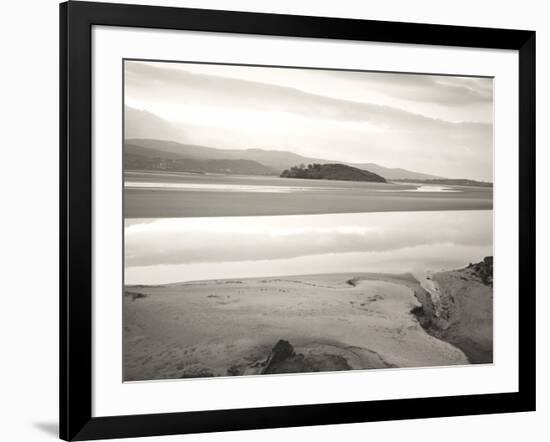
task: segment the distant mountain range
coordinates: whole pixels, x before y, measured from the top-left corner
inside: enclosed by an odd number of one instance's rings
[[[275,169],[265,166],[255,161],[244,159],[235,159],[213,158],[208,159],[193,157],[172,152],[157,150],[126,143],[125,148],[125,169],[130,170],[157,170],[208,173],[221,173],[255,175],[277,175],[278,173]]]
[[[315,163],[341,163],[379,175],[389,180],[402,179],[416,179],[421,180],[436,179],[440,177],[397,168],[388,168],[372,163],[365,163],[357,164],[325,159],[305,157],[291,152],[257,149],[219,149],[210,147],[153,139],[142,138],[130,139],[129,135],[139,133],[137,129],[128,130],[128,124],[126,124],[125,162],[128,169],[177,170],[183,171],[189,170],[209,172],[266,175],[280,175],[282,171],[301,164],[305,165]],[[156,121],[155,125],[159,125],[165,120],[146,118],[150,125]],[[172,131],[177,129],[168,127],[162,130]],[[138,118],[134,113],[133,119]]]
[[[358,163],[354,164],[350,163],[346,163],[348,164],[361,169],[367,170],[374,173],[380,175],[389,180],[406,179],[416,179],[421,180],[426,179],[437,179],[441,177],[439,177],[432,175],[416,172],[401,168],[390,168],[384,167],[374,163]]]
[[[180,140],[185,139],[185,132],[181,127],[161,118],[154,114],[148,111],[135,109],[125,105],[124,118],[124,136],[126,140],[131,139],[145,139],[150,138],[157,139]]]

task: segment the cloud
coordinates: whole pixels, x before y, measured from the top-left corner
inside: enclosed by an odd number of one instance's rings
[[[492,79],[488,78],[425,75],[417,74],[373,73],[367,74],[356,72],[340,72],[336,73],[321,71],[323,75],[334,77],[335,76],[358,83],[362,86],[375,88],[382,93],[403,100],[432,103],[454,107],[460,107],[468,105],[484,104],[492,107],[493,94]]]
[[[151,131],[150,136],[140,130],[140,137],[166,139],[180,142],[235,149],[254,148],[291,151],[305,156],[333,159],[337,150],[337,160],[358,163],[375,162],[387,167],[401,167],[440,176],[470,178],[492,181],[492,81],[488,79],[312,70],[163,63],[125,62],[126,79],[126,105],[147,110],[170,121],[175,131]],[[463,116],[483,114],[479,121],[467,121]],[[142,129],[159,125],[141,123]]]
[[[406,130],[420,127],[446,130],[455,126],[459,128],[482,127],[491,128],[489,124],[473,123],[454,123],[439,119],[426,117],[389,106],[385,106],[349,100],[338,99],[304,92],[297,89],[269,84],[205,74],[197,74],[179,70],[165,69],[142,63],[128,63],[126,69],[126,87],[131,90],[140,89],[152,100],[181,98],[185,102],[199,98],[204,106],[205,101],[217,106],[231,103],[237,106],[258,111],[277,111],[294,113],[312,118],[321,118],[348,122],[363,121],[379,125],[390,125],[397,129]],[[368,79],[368,82],[383,82],[389,94],[397,94],[406,90],[406,95],[425,101],[432,100],[467,100],[466,95],[481,97],[474,87],[465,87],[465,79],[437,79],[419,76],[414,83],[394,74],[373,74],[377,80]],[[441,92],[448,91],[447,95]]]

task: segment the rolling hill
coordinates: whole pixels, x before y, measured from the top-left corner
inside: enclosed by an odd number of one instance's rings
[[[414,179],[423,180],[434,179],[438,179],[439,177],[432,175],[416,172],[408,170],[401,168],[390,168],[384,167],[374,163],[361,163],[357,164],[351,164],[358,168],[367,170],[385,177],[385,178],[389,180],[406,179]]]
[[[246,160],[255,162],[273,170],[272,174],[280,174],[283,170],[288,169],[298,164],[323,163],[332,163],[345,164],[359,169],[366,170],[390,180],[399,179],[435,179],[439,177],[398,168],[387,168],[373,163],[357,164],[332,160],[306,157],[287,151],[264,150],[255,148],[247,149],[218,149],[211,147],[201,146],[154,139],[126,139],[126,153],[132,153],[160,158],[173,159],[174,154],[182,158],[201,160]],[[143,149],[147,150],[147,154]]]
[[[124,113],[124,139],[160,137],[162,133],[162,139],[181,140],[185,135],[184,131],[179,126],[167,121],[148,111],[135,109],[126,105]]]
[[[181,155],[171,152],[164,152],[137,146],[127,144],[125,154],[125,169],[130,170],[149,170],[168,171],[189,172],[243,174],[250,175],[278,175],[278,171],[251,160],[241,159],[207,159],[187,158]]]

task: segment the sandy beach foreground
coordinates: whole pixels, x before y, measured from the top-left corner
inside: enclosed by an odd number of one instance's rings
[[[202,281],[156,286],[126,286],[124,300],[124,381],[322,371],[459,365],[492,361],[492,289],[473,268],[430,275],[424,280],[410,274],[396,275],[364,273],[237,279]]]

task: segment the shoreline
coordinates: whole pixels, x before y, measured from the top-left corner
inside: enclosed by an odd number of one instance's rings
[[[418,191],[422,184],[411,185],[396,183],[356,182],[352,181],[297,179],[291,178],[236,176],[231,175],[223,176],[192,174],[183,175],[169,174],[155,178],[152,174],[135,172],[128,176],[130,182],[141,182],[143,187],[125,188],[124,193],[125,218],[143,218],[160,217],[165,218],[188,217],[249,216],[262,216],[337,213],[462,210],[493,210],[492,189],[480,187],[456,186],[446,186],[457,191]],[[291,188],[300,187],[301,191],[287,191]],[[155,183],[159,186],[147,187]],[[207,190],[209,198],[204,198]]]
[[[476,357],[463,332],[454,320],[450,328],[434,317],[429,295],[412,274],[351,273],[278,277],[210,280],[152,286],[130,285],[125,287],[124,372],[125,381],[194,377],[227,376],[409,367],[445,366],[489,362]],[[447,283],[440,277],[439,285],[444,289]]]

